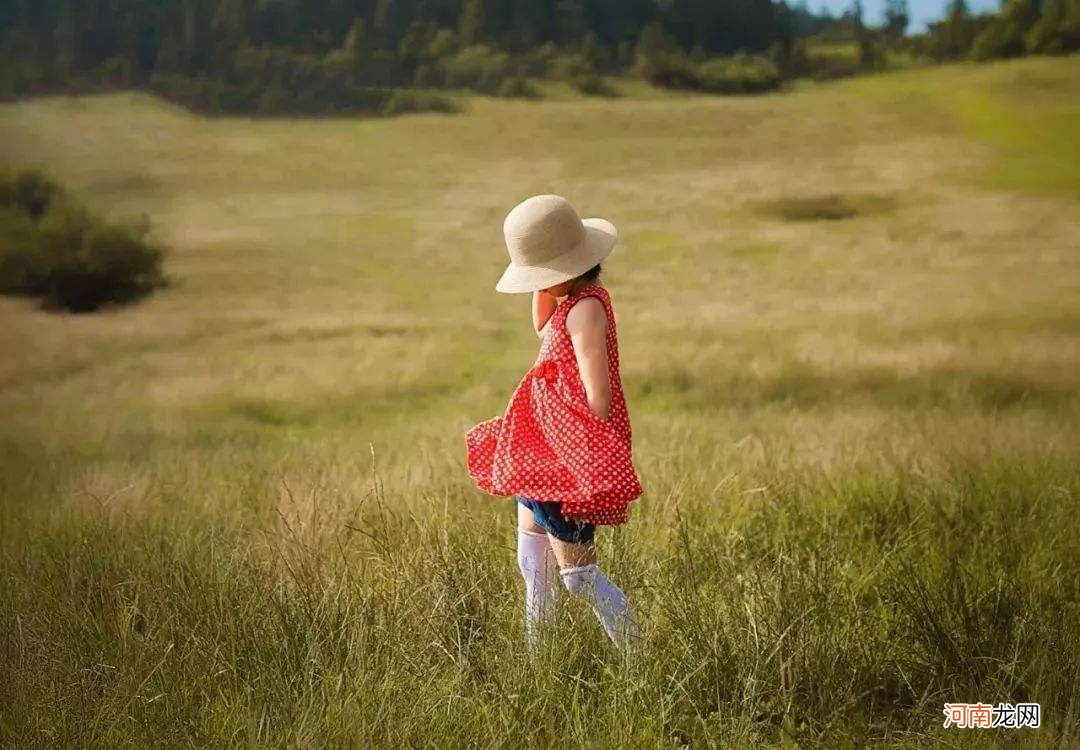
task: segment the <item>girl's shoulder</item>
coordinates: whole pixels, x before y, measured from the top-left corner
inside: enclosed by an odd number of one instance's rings
[[[594,295],[585,295],[578,299],[569,308],[565,316],[568,327],[584,327],[605,325],[608,317],[606,304]]]
[[[562,304],[566,313],[575,307],[578,303],[591,298],[599,299],[602,305],[606,308],[610,307],[611,302],[608,290],[604,287],[598,284],[590,284],[580,289],[568,297]]]
[[[609,295],[604,287],[597,285],[590,285],[583,288],[564,301],[563,316],[567,329],[583,330],[587,328],[602,328],[608,325],[612,312]]]

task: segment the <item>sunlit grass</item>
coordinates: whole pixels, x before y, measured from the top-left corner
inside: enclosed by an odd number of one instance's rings
[[[1065,100],[1056,99],[1032,104],[1014,93],[1000,99],[985,95],[961,95],[957,101],[957,112],[966,131],[989,144],[997,153],[985,174],[986,183],[991,187],[1029,192],[1080,196],[1080,107],[1075,96]]]
[[[915,72],[896,80],[889,77],[873,77],[847,83],[854,91],[901,109],[907,117],[919,118],[933,112],[932,120],[958,130],[960,134],[986,146],[990,152],[972,175],[989,188],[1045,195],[1080,196],[1080,108],[1076,103],[1080,95],[1075,69],[1080,61],[1076,55],[1049,61],[1032,59],[993,63],[995,77],[984,85],[974,83],[981,77],[986,78],[986,66],[959,65],[946,68],[938,80],[928,86],[926,72]]]

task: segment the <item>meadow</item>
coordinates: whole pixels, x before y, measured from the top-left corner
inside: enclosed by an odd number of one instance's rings
[[[1080,745],[1080,95],[1078,57],[922,69],[799,87],[783,94],[725,98],[630,90],[613,99],[469,100],[467,112],[371,120],[202,118],[141,94],[39,99],[0,106],[0,163],[41,168],[110,218],[147,216],[167,247],[170,285],[139,304],[86,315],[44,313],[28,300],[0,297],[0,746],[585,747],[1071,747]],[[623,372],[644,492],[627,526],[600,532],[601,562],[629,594],[647,640],[639,655],[612,652],[589,612],[568,603],[536,660],[524,654],[512,503],[478,493],[465,474],[463,431],[498,412],[536,353],[527,298],[492,291],[505,260],[500,222],[521,198],[554,191],[620,227],[621,243],[603,269],[618,315]],[[943,702],[1040,702],[1041,729],[943,730]]]

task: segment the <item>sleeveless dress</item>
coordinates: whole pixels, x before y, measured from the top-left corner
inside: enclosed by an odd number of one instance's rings
[[[565,299],[554,311],[547,324],[537,361],[526,373],[512,395],[504,415],[479,423],[465,433],[468,472],[480,490],[496,496],[520,495],[541,500],[560,502],[562,514],[575,522],[614,526],[627,521],[629,504],[643,494],[632,460],[631,428],[620,377],[615,319],[609,294],[602,286],[590,283]],[[608,420],[600,419],[589,408],[572,344],[564,323],[572,306],[586,296],[595,296],[603,303],[607,319],[607,349],[611,399]]]

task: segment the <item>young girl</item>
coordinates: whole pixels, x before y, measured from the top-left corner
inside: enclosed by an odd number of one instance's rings
[[[631,456],[631,429],[621,384],[614,315],[608,291],[599,283],[600,262],[616,246],[616,227],[602,219],[580,219],[573,207],[560,196],[542,195],[526,199],[507,215],[503,230],[511,261],[495,288],[502,293],[532,293],[532,324],[541,341],[539,356],[513,393],[505,414],[477,425],[465,433],[469,474],[481,490],[497,496],[515,496],[518,506],[517,562],[525,581],[525,621],[528,644],[535,648],[540,624],[551,619],[559,577],[569,594],[588,601],[613,643],[622,648],[638,633],[623,592],[605,576],[597,564],[594,536],[597,525],[618,525],[627,521],[629,504],[643,494]]]

